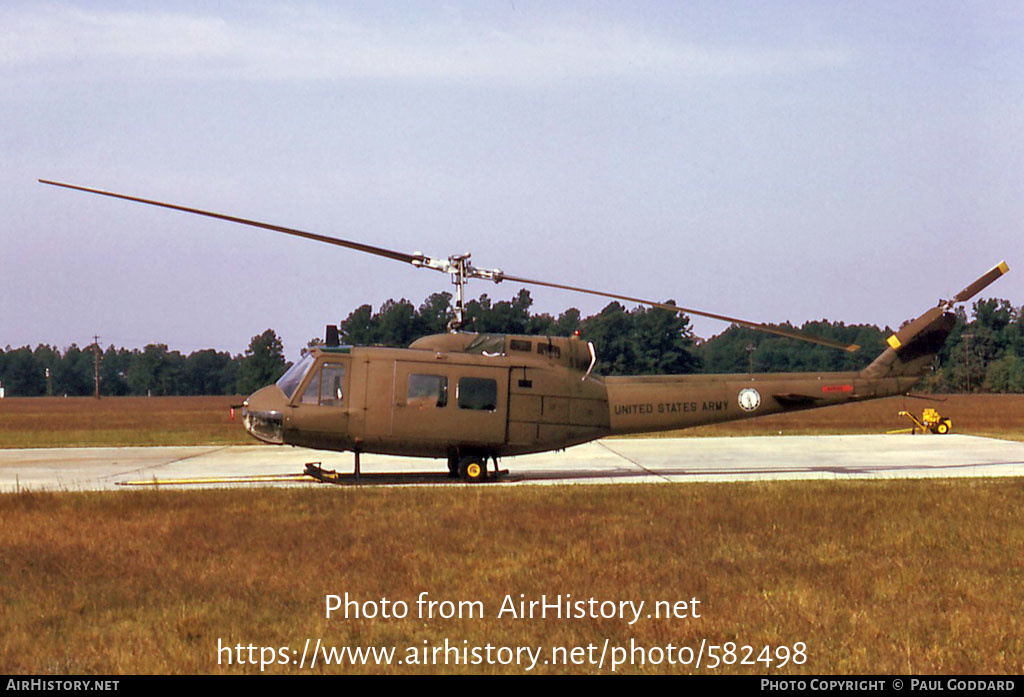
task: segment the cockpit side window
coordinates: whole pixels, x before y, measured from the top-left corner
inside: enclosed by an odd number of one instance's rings
[[[278,380],[276,384],[284,393],[287,399],[290,400],[314,361],[314,355],[308,354],[295,364]]]
[[[343,387],[345,371],[345,365],[338,363],[328,363],[323,364],[320,369],[309,381],[300,399],[302,404],[318,404],[322,406],[341,406],[343,399]]]
[[[338,363],[325,363],[321,372],[321,381],[320,404],[326,406],[341,406],[344,396],[343,387],[345,372],[345,365]]]

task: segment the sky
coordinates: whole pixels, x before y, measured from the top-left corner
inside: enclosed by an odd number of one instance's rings
[[[1012,271],[983,294],[1024,304],[1021,233],[1024,205],[1024,9],[1020,2],[538,2],[526,0],[455,2],[7,2],[0,7],[0,346],[91,344],[137,347],[159,342],[186,353],[206,348],[242,353],[252,337],[271,327],[284,341],[287,359],[358,306],[405,298],[418,305],[432,292],[453,290],[446,275],[305,240],[42,185],[36,179],[53,179],[192,206],[434,257],[470,252],[475,265],[526,277],[600,289],[765,322],[829,320],[897,327],[1005,259]],[[556,314],[573,305],[592,315],[607,303],[599,299],[535,287],[533,311]],[[508,300],[520,287],[476,280],[467,293]],[[704,338],[726,330],[722,322],[693,318],[695,331]]]

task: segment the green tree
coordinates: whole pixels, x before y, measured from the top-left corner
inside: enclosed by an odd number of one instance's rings
[[[366,304],[359,307],[351,312],[348,316],[339,326],[339,336],[341,343],[349,345],[364,346],[371,346],[379,343],[379,323],[370,305]]]
[[[314,337],[308,341],[306,346],[301,349],[301,355],[304,356],[312,351],[312,349],[322,347],[326,345],[325,339],[321,337]]]
[[[41,371],[46,382],[47,371],[49,374],[49,379],[42,393],[51,396],[57,393],[54,384],[54,378],[61,360],[61,354],[56,348],[48,345],[41,344],[36,347],[33,353],[36,369]]]
[[[986,392],[1008,393],[1017,393],[1024,392],[1024,358],[1008,353],[987,365],[983,387]]]
[[[132,394],[139,395],[166,396],[178,394],[178,378],[183,362],[180,352],[168,350],[167,344],[148,344],[141,352],[135,351],[132,355],[126,377],[127,383]]]
[[[5,352],[5,362],[4,371],[0,378],[3,383],[7,396],[39,396],[45,394],[45,380],[44,369],[36,362],[32,350],[27,346],[12,350],[8,346]]]
[[[111,396],[124,396],[130,393],[127,377],[132,357],[132,352],[124,348],[116,349],[112,344],[104,351],[100,366],[100,372],[101,394]]]
[[[691,373],[699,369],[701,361],[696,352],[688,316],[660,308],[637,307],[628,312],[619,302],[612,302],[597,315],[588,318],[581,323],[581,335],[594,343],[598,358],[594,372],[606,375],[669,374]]]
[[[430,295],[420,306],[417,312],[419,323],[418,330],[421,335],[427,335],[443,333],[447,331],[448,323],[455,316],[451,305],[452,293],[442,292]]]
[[[215,395],[234,394],[237,379],[237,364],[228,353],[209,349],[205,349],[191,353],[184,361],[179,380],[179,393],[185,395]]]
[[[81,350],[76,344],[72,344],[65,352],[53,370],[52,375],[54,395],[85,396],[94,393],[94,355],[91,349]]]
[[[778,336],[737,325],[730,326],[726,331],[705,341],[699,348],[705,373],[767,373],[776,372],[851,371],[863,369],[885,349],[884,338],[890,334],[872,325],[846,325],[840,322],[821,321],[808,322],[796,329],[790,325],[773,325],[810,336],[833,340],[847,345],[854,344],[861,346],[860,350],[853,352]]]
[[[282,342],[272,329],[267,329],[261,334],[252,338],[238,369],[237,392],[244,394],[249,394],[279,379],[290,365],[284,359]]]
[[[556,321],[556,334],[562,336],[571,336],[577,331],[581,329],[582,323],[581,313],[579,309],[575,308],[570,308],[560,314]]]
[[[411,302],[403,298],[397,302],[390,300],[385,303],[377,315],[378,339],[377,343],[387,346],[400,347],[406,347],[417,338],[417,327],[418,323],[415,309]]]
[[[509,301],[500,301],[494,304],[486,294],[482,294],[479,299],[466,303],[466,322],[468,330],[481,333],[508,334],[525,334],[530,318],[529,309],[533,302],[528,290],[522,288],[517,295]]]
[[[696,372],[702,363],[696,353],[689,318],[680,313],[664,309],[638,307],[632,313],[634,326],[633,331],[633,340],[636,346],[635,352],[637,360],[635,367],[638,374],[680,374]],[[671,300],[667,304],[675,304]]]
[[[636,348],[633,338],[633,318],[619,302],[611,302],[598,314],[587,318],[583,323],[581,331],[583,338],[594,343],[597,356],[594,372],[603,375],[625,375],[632,374],[638,362]]]

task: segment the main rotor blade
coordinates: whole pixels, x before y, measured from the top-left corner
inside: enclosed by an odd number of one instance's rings
[[[87,187],[47,180],[39,179],[40,183],[111,197],[184,212],[278,232],[364,252],[408,263],[420,258],[413,255],[361,243],[252,220],[159,201],[146,199]]]
[[[502,279],[520,283],[543,286],[636,303],[680,313],[684,313],[706,317],[736,324],[760,331],[784,337],[841,349],[851,352],[859,350],[860,346],[856,344],[846,344],[801,333],[761,323],[753,322],[719,314],[628,296],[578,287],[518,277],[503,273]]]
[[[38,179],[40,183],[164,208],[278,232],[368,253],[418,266],[451,272],[447,267],[432,265],[433,261],[421,255],[414,255],[366,244],[220,213],[72,184],[42,179]],[[714,313],[671,305],[634,297],[572,286],[507,275],[499,271],[482,272],[476,268],[477,277],[488,278],[497,282],[505,280],[566,290],[635,303],[668,310],[673,312],[693,314],[736,324],[767,333],[853,352],[861,348],[855,344],[845,344],[777,327]],[[972,289],[994,272],[989,273],[963,292]],[[974,292],[978,291],[1001,273],[977,288]]]
[[[964,289],[953,298],[953,303],[960,303],[969,300],[1008,271],[1009,267],[1005,261],[1002,261],[971,284]]]

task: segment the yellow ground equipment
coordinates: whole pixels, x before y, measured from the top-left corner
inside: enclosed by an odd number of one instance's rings
[[[943,417],[933,408],[924,409],[921,419],[916,418],[914,415],[907,411],[900,411],[897,415],[906,417],[914,423],[914,428],[891,431],[888,433],[899,433],[908,432],[915,433],[920,432],[922,433],[927,432],[939,434],[946,434],[952,431],[952,423],[951,419]]]

